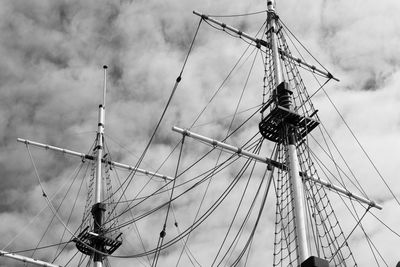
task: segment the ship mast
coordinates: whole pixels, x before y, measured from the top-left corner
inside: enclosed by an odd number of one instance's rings
[[[92,208],[94,231],[94,233],[100,235],[102,234],[103,215],[106,210],[106,205],[102,201],[103,190],[102,169],[103,146],[104,134],[105,112],[106,91],[107,85],[107,66],[105,65],[103,66],[104,72],[104,80],[103,95],[102,104],[99,105],[98,125],[97,138],[97,143],[96,148],[97,152],[96,159],[96,163],[95,196],[95,200]],[[93,259],[95,267],[103,267],[103,256],[99,253],[95,251]],[[95,242],[95,248],[100,251],[103,251],[103,246],[102,242]]]
[[[306,62],[302,59],[293,56],[288,49],[282,33],[279,18],[275,11],[275,1],[267,0],[267,23],[265,40],[253,36],[204,14],[194,11],[192,12],[213,25],[218,25],[222,30],[251,42],[255,46],[266,54],[268,65],[268,76],[263,77],[268,81],[270,92],[270,98],[261,109],[262,117],[259,126],[260,134],[267,140],[276,143],[279,149],[284,152],[283,157],[278,161],[251,153],[240,147],[225,143],[175,126],[173,131],[237,154],[239,156],[244,156],[265,163],[278,169],[282,174],[277,175],[287,177],[289,194],[284,201],[285,211],[281,210],[280,232],[287,232],[284,237],[288,242],[287,253],[296,252],[296,259],[287,259],[290,265],[297,261],[297,266],[306,267],[329,267],[328,257],[321,258],[312,256],[316,252],[311,249],[308,240],[313,238],[308,234],[311,225],[308,225],[305,195],[305,183],[319,186],[348,198],[378,209],[383,209],[380,205],[362,196],[350,192],[345,188],[320,179],[316,171],[310,172],[300,166],[299,158],[303,156],[297,149],[302,146],[308,134],[320,124],[319,119],[313,116],[318,112],[312,106],[307,110],[300,110],[296,100],[305,88],[297,88],[301,84],[298,71],[292,72],[298,66],[328,79],[339,80],[326,70],[321,69]],[[287,235],[293,235],[293,246]],[[316,248],[318,256],[321,249]],[[277,202],[277,206],[283,204]],[[327,218],[319,218],[323,220]]]
[[[103,155],[104,149],[105,106],[106,101],[107,81],[107,66],[103,66],[104,74],[104,84],[103,89],[102,102],[99,106],[98,117],[98,128],[96,136],[96,145],[93,150],[93,154],[88,154],[25,139],[19,138],[16,140],[28,146],[32,146],[45,149],[80,158],[84,161],[88,160],[94,162],[95,166],[94,171],[94,197],[87,199],[87,205],[90,207],[89,203],[94,203],[91,208],[92,218],[84,221],[81,225],[79,234],[70,233],[74,236],[72,240],[76,245],[77,249],[82,253],[89,256],[95,267],[103,267],[104,259],[118,249],[122,244],[122,233],[116,232],[111,233],[107,228],[108,226],[104,220],[104,216],[106,209],[106,204],[104,196],[106,190],[110,188],[104,188],[103,170],[105,165],[127,170],[136,173],[140,173],[152,178],[156,177],[165,180],[173,180],[174,178],[151,171],[139,168],[136,166],[129,165],[113,161],[106,157],[107,154]],[[6,257],[40,266],[45,266],[58,267],[58,265],[9,252],[0,250],[0,256]]]
[[[307,241],[306,214],[304,199],[304,190],[302,181],[299,172],[299,166],[298,157],[296,149],[296,131],[295,127],[287,123],[283,123],[281,131],[284,131],[285,135],[284,141],[285,147],[286,159],[289,169],[289,179],[295,214],[295,219],[294,217],[297,240],[296,238],[296,245],[300,264],[309,257],[310,253]],[[275,79],[276,93],[278,96],[278,104],[290,110],[294,110],[291,99],[292,92],[285,80],[282,71],[281,61],[280,60],[278,46],[276,21],[278,17],[275,12],[275,1],[270,0],[267,2],[268,18],[268,22],[269,28],[266,30],[270,32],[270,40]]]

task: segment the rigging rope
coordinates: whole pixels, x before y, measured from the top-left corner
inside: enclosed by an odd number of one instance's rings
[[[195,267],[195,263],[199,266],[201,267],[201,265],[191,251],[188,245],[181,239],[183,248],[184,248],[186,256],[187,256],[193,267],[194,265]],[[177,222],[175,212],[172,205],[172,210],[175,221],[175,223],[174,224],[177,230],[179,236],[181,233],[181,231]],[[176,264],[176,267],[178,267],[181,256],[180,255]]]
[[[212,173],[214,172],[218,173],[238,159],[237,155],[232,155],[226,160],[222,163],[216,167],[211,169],[200,175],[197,177],[205,176],[203,175],[207,174],[206,176],[189,188],[177,196],[173,198],[173,201],[187,193],[195,188],[212,177]],[[148,211],[142,215],[136,217],[135,221],[139,220],[145,217],[158,210],[167,205],[168,205],[168,202],[166,202],[153,209],[149,211]],[[123,227],[127,225],[133,221],[128,221],[124,223],[122,223],[119,227],[119,228]]]
[[[200,19],[194,36],[191,43],[189,50],[186,56],[182,67],[179,75],[176,80],[176,81],[169,98],[158,122],[146,146],[139,159],[135,165],[135,169],[139,167],[147,152],[151,144],[166,113],[175,93],[179,83],[181,81],[183,72],[192,49],[198,33],[202,20],[203,19]],[[137,171],[132,171],[133,175],[130,177],[128,182],[121,196],[124,194],[131,182],[136,172]]]
[[[242,59],[245,55],[251,46],[255,47],[244,61],[243,63],[247,61],[247,60],[256,49],[255,45],[250,43],[248,43],[248,45],[245,49],[244,51],[235,63],[225,78],[216,90],[208,102],[200,112],[195,119],[189,128],[190,130],[194,127],[196,123],[205,111],[210,103],[211,103],[220,91],[225,85],[225,84],[228,80],[234,71],[235,71]],[[204,21],[210,25],[210,26],[219,30],[224,31],[223,29],[218,28],[211,24],[206,20]],[[258,35],[264,26],[265,22],[264,23],[260,28],[256,34],[257,37]]]
[[[311,53],[300,41],[290,30],[280,18],[278,18],[279,21],[284,27],[295,39],[303,48],[321,67],[326,71],[329,73],[331,73],[327,70],[328,69],[324,67]]]
[[[178,175],[178,178],[195,166],[203,159],[209,155],[209,154],[215,150],[215,147],[211,145],[207,144],[205,144],[214,148],[210,150],[206,153],[199,159],[197,160],[184,170]],[[161,187],[160,190],[156,192],[154,192],[150,195],[145,196],[141,197],[136,197],[135,196],[133,200],[127,200],[124,202],[132,202],[135,200],[141,200],[149,198],[153,196],[161,194],[171,190],[172,189],[166,189],[161,191]],[[254,145],[260,141],[260,139],[254,141],[254,143],[247,146],[247,144],[251,142],[251,141],[260,134],[258,132],[247,142],[241,147],[246,150],[247,150],[251,149]],[[213,169],[211,169],[194,177],[187,181],[182,182],[181,184],[175,186],[175,188],[177,188],[187,184],[188,183],[193,181],[209,172],[212,172]],[[235,153],[230,154],[234,156]],[[163,188],[168,185],[167,183]],[[118,202],[121,203],[125,201],[123,201]],[[229,153],[229,151],[226,152]],[[130,207],[133,208],[135,207]]]
[[[221,120],[227,119],[246,112],[257,108],[259,109],[262,104],[260,104],[255,106],[254,106],[237,112],[237,113],[230,115],[219,118],[216,120],[211,121],[200,124],[198,124],[192,127],[192,129],[204,126],[211,124],[212,124]]]
[[[40,247],[38,246],[34,248],[30,249],[18,250],[9,251],[6,253],[1,253],[4,254],[17,254],[21,253],[34,251],[37,250],[45,249],[58,246],[60,245],[67,244],[71,243],[73,241],[63,241],[65,242],[61,242],[49,245],[41,246]]]
[[[299,265],[298,258],[291,255],[297,250],[295,242],[297,238],[294,230],[296,226],[293,221],[293,206],[290,193],[289,179],[286,172],[279,171],[279,176],[277,188],[276,187],[278,200],[277,205],[277,221],[275,239],[274,266],[286,266]],[[306,183],[308,198],[308,203],[314,212],[313,214],[321,217],[316,222],[316,217],[308,219],[310,223],[314,223],[316,232],[315,236],[319,241],[315,240],[316,248],[318,249],[318,242],[321,242],[321,247],[325,258],[336,253],[333,251],[324,251],[331,248],[330,244],[322,243],[322,239],[327,240],[335,246],[339,248],[338,237],[344,237],[337,219],[330,205],[325,192],[322,186],[313,184],[307,180]],[[293,88],[293,104],[297,112],[301,110],[303,115],[309,117],[315,115],[316,111],[310,99],[318,92],[320,91],[329,80],[323,84],[319,83],[320,87],[313,95],[309,96],[299,73],[296,62],[288,57],[282,57],[285,78],[287,79],[290,88]],[[309,173],[313,177],[317,175],[316,171],[310,157],[308,147],[308,137],[304,141],[299,143],[297,147],[300,164],[303,173]],[[280,49],[286,54],[291,55],[284,36],[280,27],[277,32]],[[353,256],[351,252],[348,248],[349,254],[345,257],[341,251],[337,253],[338,255],[334,261],[336,265],[343,263],[347,259]],[[266,77],[273,74],[272,68],[264,67]],[[268,83],[271,95],[276,86]],[[271,59],[267,52],[265,63],[270,63]],[[305,132],[307,129],[308,125],[305,125]],[[299,140],[304,139],[300,135]],[[280,161],[283,161],[283,155]],[[303,143],[307,142],[307,146]],[[312,215],[310,210],[309,215]],[[309,51],[304,47],[308,53]]]
[[[147,197],[146,197],[141,201],[138,203],[134,205],[129,207],[129,209],[131,209],[142,203],[144,201],[150,197],[155,195],[157,194],[170,183],[173,181],[170,181],[157,190]],[[261,108],[261,107],[256,111],[247,119],[242,123],[233,131],[227,136],[227,138],[229,137],[242,127],[254,116],[258,113]],[[177,176],[179,177],[185,173],[187,171],[196,165],[199,161],[203,159],[210,153],[215,149],[212,149],[204,155],[198,160],[190,166],[179,175]],[[127,209],[120,213],[120,215],[121,215],[126,212],[127,212],[128,209]],[[224,141],[227,139],[226,138],[222,140]],[[258,133],[253,137],[254,138]],[[201,175],[197,176],[200,177]],[[134,200],[130,201],[133,202]],[[177,146],[179,144],[178,142]],[[245,143],[244,147],[246,145]]]
[[[258,54],[258,51],[257,51],[252,62],[251,66],[249,70],[246,78],[245,83],[242,90],[234,112],[234,116],[233,116],[227,131],[226,136],[224,140],[226,140],[229,135],[230,135],[230,131],[233,125],[233,123],[236,117],[240,104],[241,104],[244,93],[247,87],[248,82],[254,66],[254,64]],[[226,240],[228,234],[232,225],[230,225],[229,229],[221,246],[216,256],[215,257],[213,262],[212,265],[213,266],[222,248],[222,247]],[[219,156],[217,161],[218,163],[219,158]],[[222,153],[222,149],[221,152],[219,153]],[[210,180],[209,180],[210,182],[212,181]],[[249,178],[248,181],[250,180]]]
[[[362,217],[361,217],[357,223],[353,228],[349,234],[343,242],[342,244],[332,256],[331,261],[330,259],[330,263],[332,260],[344,245],[346,245],[348,239],[352,234],[357,227],[361,222],[362,220],[368,212],[371,207],[369,206],[366,210]]]
[[[335,144],[332,140],[329,134],[330,133],[327,133],[328,135],[342,159],[350,171],[357,183],[359,184],[361,189],[364,193],[364,195],[366,195],[362,188],[357,179],[354,175],[352,171],[349,167],[347,163],[344,159],[342,155],[338,150]],[[332,154],[331,154],[330,158],[334,161],[335,165],[338,170],[339,176],[340,176],[339,168],[340,170],[340,168],[334,160]],[[317,92],[321,89],[322,89],[325,84],[321,85],[321,83],[319,83],[318,79],[316,79],[317,81],[320,85],[320,89],[317,90]],[[366,234],[361,224],[359,228],[363,229],[364,234],[366,235]],[[368,243],[370,246],[371,247],[369,238],[368,239],[368,235],[367,238]],[[311,96],[306,100],[306,101],[312,97],[316,92]],[[322,127],[324,127],[325,132],[327,132],[323,124],[322,123]],[[349,211],[351,212],[350,210],[347,206],[347,204],[345,204]],[[346,176],[347,177],[349,178],[346,173],[343,172]],[[322,136],[325,136],[324,135],[321,130]],[[374,253],[371,248],[371,250],[373,254],[375,254]],[[328,149],[329,149],[329,147],[327,144]],[[313,75],[315,76],[314,72]],[[326,144],[328,143],[325,141]],[[351,180],[350,181],[354,184]],[[325,139],[325,137],[324,137],[324,141]],[[342,198],[341,195],[340,197]],[[375,255],[374,256],[376,259]],[[343,180],[342,181],[343,183]],[[379,254],[379,251],[378,252]]]
[[[69,215],[68,217],[67,224],[68,225],[72,217],[73,212],[75,209],[76,204],[84,182],[84,179],[82,179],[78,190],[76,194],[76,196]],[[55,259],[56,260],[58,252],[60,248],[61,247],[57,247],[57,249],[55,255],[55,256],[52,262],[54,263]],[[64,228],[63,233],[60,239],[60,241],[61,243],[65,235],[66,231]],[[87,167],[83,175],[83,176],[87,176],[86,175],[89,165],[87,165]],[[63,251],[66,247],[65,245],[61,251]]]
[[[211,266],[213,266],[217,259],[226,241],[235,221],[239,211],[243,203],[244,198],[247,192],[248,187],[253,176],[253,175],[255,168],[257,162],[255,160],[252,167],[242,194],[234,214],[230,224],[223,240]],[[250,213],[252,210],[252,206],[243,220],[243,221],[238,231],[227,250],[219,262],[217,266],[220,266],[230,251],[233,253],[233,247],[236,247],[238,240],[244,229],[244,227],[247,222],[249,218]],[[260,152],[263,141],[263,139],[260,139],[259,142],[255,148],[254,147],[253,153],[259,154],[258,153]],[[253,199],[253,203],[254,203],[256,198],[257,198],[258,194],[257,193]],[[264,180],[265,179],[261,179],[259,188],[262,184]]]
[[[83,166],[83,164],[81,164],[80,163],[79,168],[71,183],[65,193],[61,201],[56,210],[57,214],[58,212],[65,200],[68,194],[77,178],[79,173],[81,170]],[[54,214],[51,219],[41,237],[36,246],[37,247],[39,247],[40,244],[49,230],[54,220],[55,216]],[[36,251],[37,250],[33,250],[31,257],[33,257]],[[69,221],[68,219],[67,226]]]
[[[152,266],[153,267],[157,266],[157,263],[159,258],[160,252],[160,248],[161,248],[163,244],[164,238],[166,235],[166,230],[169,213],[171,208],[172,200],[175,188],[176,180],[177,180],[178,172],[182,154],[185,137],[184,134],[181,141],[181,145],[178,158],[174,179],[172,185],[172,187],[170,197],[168,202],[167,211],[166,213],[162,231],[160,233],[159,245],[158,247],[159,249],[154,257],[154,260]]]
[[[380,264],[377,261],[374,250],[375,249],[379,255],[383,262],[385,262],[385,260],[384,259],[367,234],[362,224],[360,224],[360,228],[364,234],[367,240],[368,244],[369,247],[374,257],[374,258],[378,265]],[[349,207],[344,200],[342,195],[340,193],[336,192],[335,192],[340,198],[347,209],[356,221],[360,220],[359,219],[357,212],[354,206],[352,201],[351,200],[351,204],[354,210],[355,216]],[[318,161],[320,160],[313,154],[314,158],[318,159],[317,160],[317,164],[319,165]],[[328,177],[327,174],[326,177]]]
[[[261,201],[260,205],[260,209],[264,209],[266,198],[268,194],[272,179],[273,179],[274,167],[270,168],[268,164],[261,179],[260,184],[256,193],[253,199],[249,209],[236,236],[235,236],[234,240],[238,240],[236,241],[235,248],[239,240],[238,239],[242,235],[245,225],[247,224],[251,214],[252,213],[259,195],[261,191],[262,186],[265,180],[266,176],[269,170],[269,175],[266,184],[265,192]],[[253,243],[255,230],[257,229],[258,223],[259,218],[260,214],[258,214],[254,225],[247,241],[241,252],[235,260],[236,264],[232,264],[235,266],[239,263],[246,250],[248,251],[247,257],[248,257],[250,253],[251,246]],[[270,157],[276,159],[276,146],[273,147]],[[228,262],[229,262],[233,255],[233,249],[231,252],[224,266],[227,266]],[[247,258],[245,263],[244,266],[246,266],[247,262]],[[259,140],[262,142],[265,140]],[[225,255],[229,252],[227,251]]]
[[[257,55],[257,53],[256,53],[252,63],[249,71],[247,77],[237,104],[233,115],[225,137],[224,140],[225,140],[233,133],[229,133],[231,129],[236,116],[238,111],[238,109],[242,100],[244,92],[247,87],[247,84],[251,73],[253,69],[254,65]],[[212,179],[209,179],[208,183],[205,189],[194,219],[195,222],[196,220],[198,215],[203,204],[205,198],[207,194],[209,188],[212,181]],[[203,109],[202,111],[196,119],[192,124],[191,128],[193,127],[198,119],[202,113],[207,107],[210,102],[211,102],[222,87],[227,79],[230,75],[236,66],[236,63],[234,67],[231,71],[213,96],[209,102]],[[222,153],[222,149],[219,154],[216,163],[217,166]],[[242,57],[246,52],[249,47],[250,46],[248,46],[245,51],[242,55],[237,62],[238,64],[239,62]],[[185,241],[185,247],[190,237],[190,235],[188,235],[186,240]],[[183,250],[182,250],[179,257],[178,262],[178,264],[183,253]],[[249,56],[255,51],[253,50]],[[237,129],[233,131],[234,133]]]
[[[268,10],[264,10],[260,11],[252,12],[242,14],[238,14],[224,15],[205,15],[208,17],[235,17],[248,16],[255,15],[263,13],[266,13],[267,11]]]
[[[327,97],[330,103],[331,103],[343,122],[361,149],[368,160],[371,164],[382,181],[392,196],[399,206],[400,206],[400,202],[388,184],[385,179],[376,166],[369,155],[364,148],[356,136],[353,131],[347,123],[342,115],[339,111],[334,103],[327,93],[323,88],[323,91]]]
[[[272,166],[271,170],[270,171],[265,190],[260,206],[257,216],[256,221],[254,225],[247,241],[238,257],[235,260],[232,265],[233,266],[237,266],[239,263],[245,252],[249,247],[251,245],[257,228],[262,214],[264,210],[265,205],[269,191],[271,183],[272,182],[274,181],[273,176],[274,171],[275,167]],[[274,148],[271,155],[275,154],[274,159],[275,161],[277,158],[278,152],[275,146]],[[267,167],[262,178],[263,182],[269,169],[268,167]],[[261,189],[261,185],[257,190],[256,196],[257,195],[258,195]],[[252,205],[253,205],[255,200],[254,198]]]
[[[64,266],[68,266],[77,255],[78,255],[79,251],[77,250],[74,254]]]
[[[400,207],[400,202],[391,189],[381,173],[380,172],[373,161],[360,142],[356,136],[353,131],[345,120],[343,116],[337,108],[336,106],[326,91],[323,87],[324,86],[320,84],[320,88],[316,91],[322,90],[332,105],[351,134],[367,158],[384,184],[391,194],[393,198],[397,203]],[[329,71],[321,64],[297,38],[284,23],[283,21],[279,19],[280,22],[286,29],[296,40],[307,52],[316,62],[329,73]],[[366,193],[362,190],[362,187],[360,187],[364,194]],[[359,183],[357,179],[356,178],[356,182]],[[318,79],[316,79],[318,83],[319,83]],[[315,75],[315,73],[312,74]]]
[[[136,235],[139,237],[140,243],[144,251],[146,248],[143,240],[138,227],[136,223],[134,221],[133,225]],[[121,185],[121,181],[120,179],[117,171],[115,167],[114,170],[113,168],[116,177],[118,182],[120,186]],[[146,256],[146,258],[149,264],[150,267],[151,265],[151,261],[149,257],[150,256]],[[134,218],[133,213],[134,212],[130,211],[130,215],[132,219]],[[124,195],[125,201],[127,201],[127,199],[126,195]],[[126,231],[125,234],[127,234]],[[127,239],[126,240],[127,242]]]
[[[237,183],[239,178],[237,175],[232,181],[228,187],[226,189],[211,206],[194,224],[188,228],[183,232],[182,231],[182,235],[176,237],[166,243],[161,249],[164,249],[172,245],[188,234],[195,229],[203,222],[204,222],[207,217],[218,207],[227,196],[230,193]],[[142,253],[134,255],[117,256],[111,255],[111,257],[127,258],[138,257],[144,256],[146,254],[150,254],[155,252],[155,249],[152,249],[152,250]],[[173,201],[178,197],[175,197],[171,200]],[[247,162],[251,161],[248,158]],[[183,194],[186,192],[182,193]]]
[[[355,184],[344,170],[339,166],[335,160],[324,148],[316,139],[311,133],[310,135],[314,141],[334,164],[335,164],[335,167],[339,169],[345,176],[360,192],[362,194],[367,198],[369,197],[358,180],[355,176],[349,165],[347,164],[346,160],[342,157],[341,157],[343,161],[349,170],[351,174],[355,180],[357,184]],[[311,153],[321,164],[344,188],[347,187],[345,183],[343,181],[339,181],[322,162],[311,149],[310,146],[308,150],[311,152]],[[342,155],[328,133],[327,133],[330,138],[330,140],[333,144],[340,156],[341,155]],[[328,144],[324,138],[325,145],[328,146]],[[321,136],[324,136],[323,132]],[[327,177],[326,175],[327,179],[329,179],[328,175]],[[323,125],[321,126],[325,128]]]
[[[108,254],[98,250],[84,243],[83,243],[77,238],[76,233],[72,232],[59,215],[51,202],[51,200],[46,193],[40,177],[38,172],[36,166],[29,148],[28,144],[26,144],[26,145],[31,162],[33,166],[35,175],[38,181],[40,187],[42,191],[42,195],[46,201],[47,205],[51,211],[56,217],[58,220],[63,226],[71,235],[71,236],[77,240],[77,242],[81,242],[81,244],[85,246],[91,250],[100,254],[103,255],[107,256]]]

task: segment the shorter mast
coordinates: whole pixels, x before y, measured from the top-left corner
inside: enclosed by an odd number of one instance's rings
[[[92,208],[94,231],[95,234],[102,235],[102,230],[103,220],[104,214],[106,210],[106,205],[102,201],[103,189],[102,168],[103,146],[104,140],[105,106],[106,95],[107,77],[107,66],[105,65],[103,66],[104,72],[104,76],[103,99],[102,104],[99,105],[98,127],[97,136],[97,144],[96,148],[97,152],[96,161],[96,172],[95,203]],[[93,259],[95,267],[103,267],[103,255],[95,251]],[[100,251],[104,251],[104,244],[100,241],[95,243],[95,248]]]

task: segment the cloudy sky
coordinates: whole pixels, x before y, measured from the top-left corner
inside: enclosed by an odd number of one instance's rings
[[[61,1],[43,0],[37,1],[5,0],[0,3],[0,123],[0,200],[1,247],[5,246],[45,204],[43,200],[25,147],[15,141],[20,137],[84,152],[91,148],[97,125],[97,107],[101,100],[103,72],[101,67],[106,63],[109,67],[109,90],[107,96],[106,134],[109,138],[115,158],[129,164],[135,163],[155,126],[178,75],[198,23],[198,17],[192,14],[192,9],[211,14],[238,14],[266,10],[266,1],[257,0],[245,1],[153,1],[115,0]],[[400,147],[400,54],[398,50],[400,46],[400,2],[396,0],[376,1],[368,0],[344,1],[280,0],[277,4],[277,10],[282,20],[312,52],[341,82],[329,82],[326,90],[386,180],[396,196],[400,197],[400,183],[396,169],[400,164],[397,151]],[[246,47],[245,43],[213,29],[203,23],[179,88],[145,162],[146,167],[158,166],[179,137],[169,129],[174,125],[188,127]],[[319,92],[314,98],[321,119],[330,131],[372,198],[383,202],[384,210],[376,213],[399,233],[399,207],[361,152],[323,93]],[[50,192],[59,188],[54,181],[70,173],[71,160],[34,151],[38,167]],[[368,225],[389,266],[394,266],[400,259],[395,255],[400,241],[372,218],[367,218]],[[201,121],[205,123],[231,114],[243,84],[233,79],[215,106]],[[266,18],[263,14],[250,17],[226,18],[227,22],[254,35]],[[245,99],[241,110],[258,105],[262,95],[262,76],[249,81],[253,94]],[[225,123],[218,123],[202,134],[221,137]],[[41,237],[28,229],[23,235],[28,241]],[[255,251],[264,251],[265,240],[258,243]],[[174,163],[164,169],[172,176]],[[208,252],[199,245],[199,258]],[[309,87],[310,93],[316,90],[316,85]],[[368,262],[361,260],[360,266],[367,266]],[[199,241],[203,246],[210,237]],[[271,260],[269,251],[265,259]],[[388,247],[388,240],[394,244]]]

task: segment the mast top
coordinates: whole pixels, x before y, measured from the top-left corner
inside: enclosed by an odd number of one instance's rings
[[[267,3],[267,7],[268,11],[275,12],[276,3],[275,0],[268,0]]]
[[[106,95],[107,79],[107,70],[108,66],[107,65],[103,65],[104,73],[104,80],[103,95],[102,104],[101,104],[103,108],[105,107],[106,99]]]

